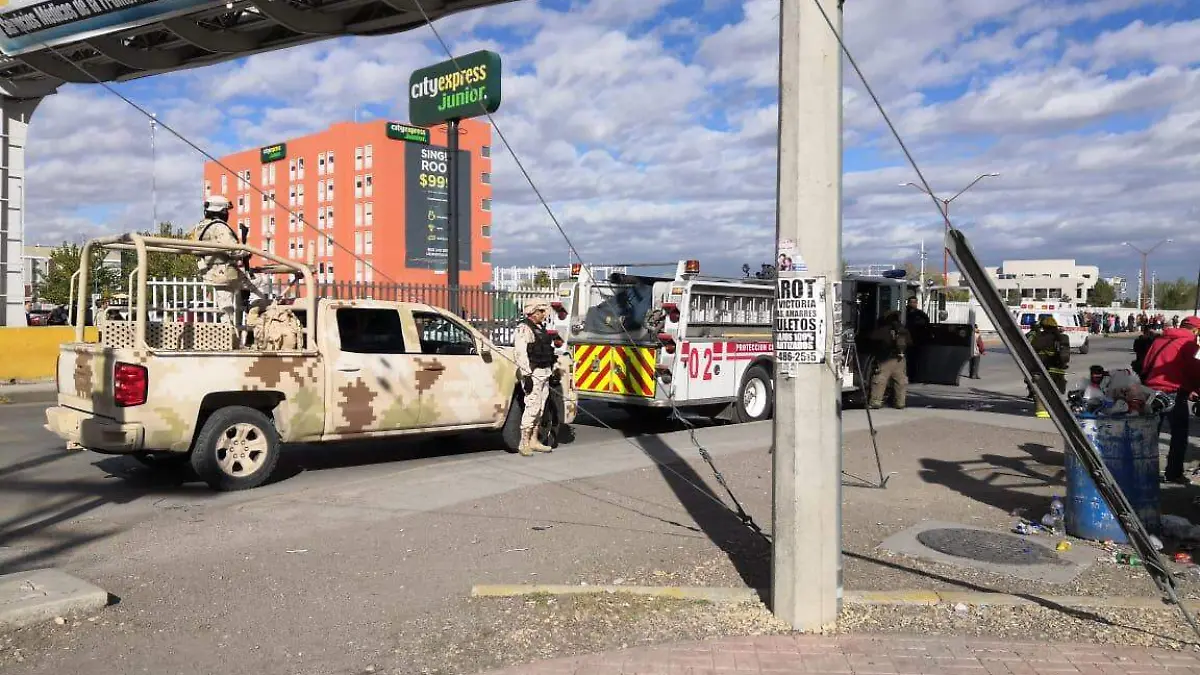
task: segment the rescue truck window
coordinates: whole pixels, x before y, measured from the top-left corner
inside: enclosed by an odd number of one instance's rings
[[[421,353],[441,355],[471,355],[476,353],[475,339],[465,328],[440,314],[413,312],[414,319],[420,339]]]
[[[336,315],[342,351],[353,353],[378,354],[403,354],[405,350],[402,332],[403,328],[399,313],[395,310],[386,309],[347,308],[336,310]]]

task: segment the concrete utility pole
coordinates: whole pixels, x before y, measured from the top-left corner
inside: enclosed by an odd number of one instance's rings
[[[842,23],[840,0],[781,0],[780,24],[777,246],[787,240],[798,269],[807,264],[807,271],[781,271],[777,283],[781,289],[789,278],[824,277],[824,288],[812,289],[825,295],[823,363],[793,363],[794,377],[783,373],[784,363],[777,364],[773,467],[773,561],[772,612],[799,630],[812,630],[835,624],[841,607],[841,443],[840,390],[831,365],[841,359],[832,350],[840,325],[833,324],[834,308],[841,300],[833,293],[841,279],[842,87],[842,57],[837,37],[830,29],[821,8],[840,34]]]

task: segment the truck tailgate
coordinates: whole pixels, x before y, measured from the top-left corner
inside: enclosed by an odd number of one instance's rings
[[[60,405],[82,411],[115,418],[117,410],[113,400],[113,365],[116,359],[113,351],[95,343],[67,343],[61,346],[57,366],[56,376],[58,399]]]

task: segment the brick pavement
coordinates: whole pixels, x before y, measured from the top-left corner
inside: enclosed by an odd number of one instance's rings
[[[1089,645],[1018,643],[980,640],[855,636],[827,637],[786,635],[732,638],[613,651],[523,665],[488,672],[484,675],[726,675],[782,673],[877,675],[1200,675],[1200,652]]]

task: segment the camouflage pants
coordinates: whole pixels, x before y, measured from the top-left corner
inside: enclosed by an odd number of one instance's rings
[[[891,358],[878,364],[878,368],[871,381],[869,405],[881,407],[887,387],[890,382],[895,382],[895,407],[900,408],[906,407],[906,397],[908,381],[905,360],[901,358]]]
[[[524,401],[525,405],[521,421],[521,429],[526,430],[536,428],[548,398],[549,388],[549,380],[552,370],[548,368],[538,368],[533,370],[531,378],[533,382],[532,390],[525,394]]]
[[[222,313],[225,322],[231,325],[236,325],[236,314],[238,297],[242,291],[249,291],[251,295],[260,298],[266,297],[262,292],[249,278],[239,275],[234,283],[214,286],[214,299],[216,309]]]

